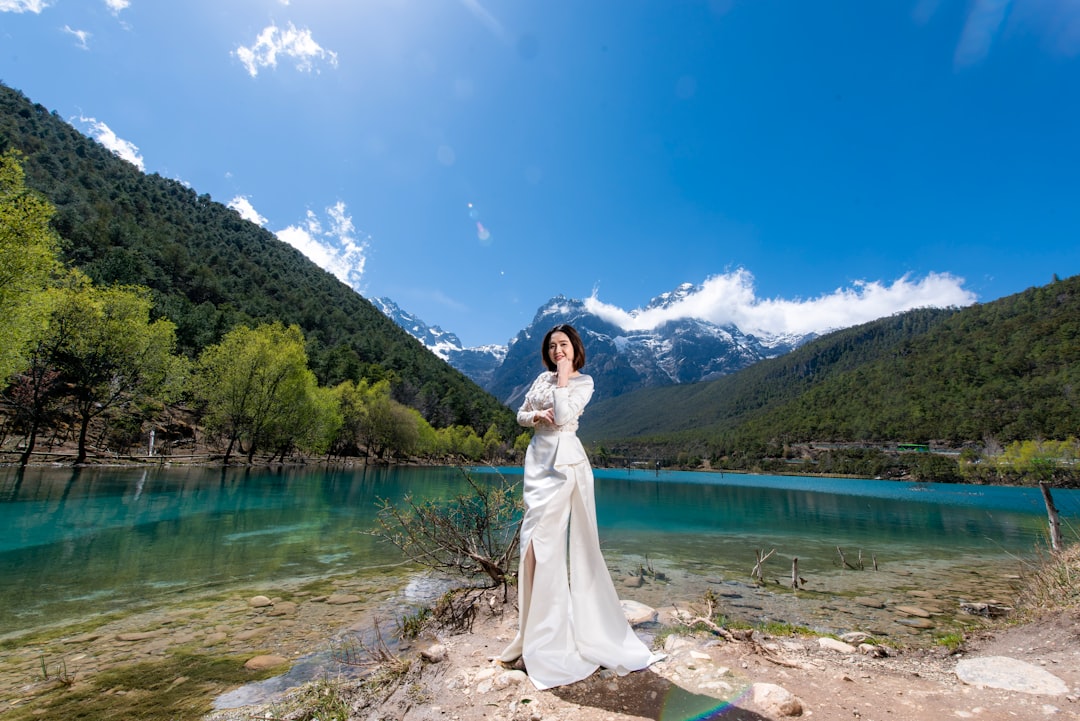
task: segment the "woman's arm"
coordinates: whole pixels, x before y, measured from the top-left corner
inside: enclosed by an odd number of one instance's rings
[[[580,415],[591,398],[594,388],[594,384],[591,376],[581,376],[574,379],[565,387],[557,387],[554,391],[554,423],[558,426],[564,425]]]
[[[522,404],[517,413],[517,422],[524,427],[536,427],[538,420],[538,411],[541,410],[532,403],[533,391],[543,377],[542,373],[533,383],[528,391]]]
[[[527,399],[518,411],[517,414],[517,420],[518,424],[524,427],[535,427],[537,422],[536,418],[537,414],[535,410],[531,407],[531,404]]]

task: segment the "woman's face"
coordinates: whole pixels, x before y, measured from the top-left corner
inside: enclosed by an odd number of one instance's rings
[[[548,355],[553,364],[557,364],[561,358],[565,358],[573,364],[574,359],[574,351],[573,346],[567,334],[560,331],[555,331],[549,339],[548,348]]]

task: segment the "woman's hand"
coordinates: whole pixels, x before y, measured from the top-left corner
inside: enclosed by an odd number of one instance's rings
[[[534,421],[537,423],[546,423],[554,425],[554,408],[549,408],[536,412],[534,415]]]
[[[566,387],[570,377],[574,370],[572,361],[564,356],[556,360],[557,384],[558,387]]]

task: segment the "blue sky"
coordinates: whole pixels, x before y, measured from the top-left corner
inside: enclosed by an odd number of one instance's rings
[[[428,322],[457,333],[466,345],[504,343],[531,321],[538,307],[557,294],[589,299],[595,310],[628,327],[645,327],[679,314],[737,323],[743,330],[776,333],[836,328],[917,306],[984,302],[1080,272],[1080,7],[1074,0],[915,0],[893,1],[652,0],[0,0],[0,78],[145,169],[188,184],[260,223],[368,296],[387,296]],[[663,314],[636,311],[686,281],[702,290]]]

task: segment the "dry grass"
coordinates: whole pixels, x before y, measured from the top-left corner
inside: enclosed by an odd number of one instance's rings
[[[1060,610],[1080,610],[1080,541],[1057,553],[1047,553],[1033,565],[1026,577],[1019,598],[1021,610],[1027,615],[1036,616],[1049,612]]]

